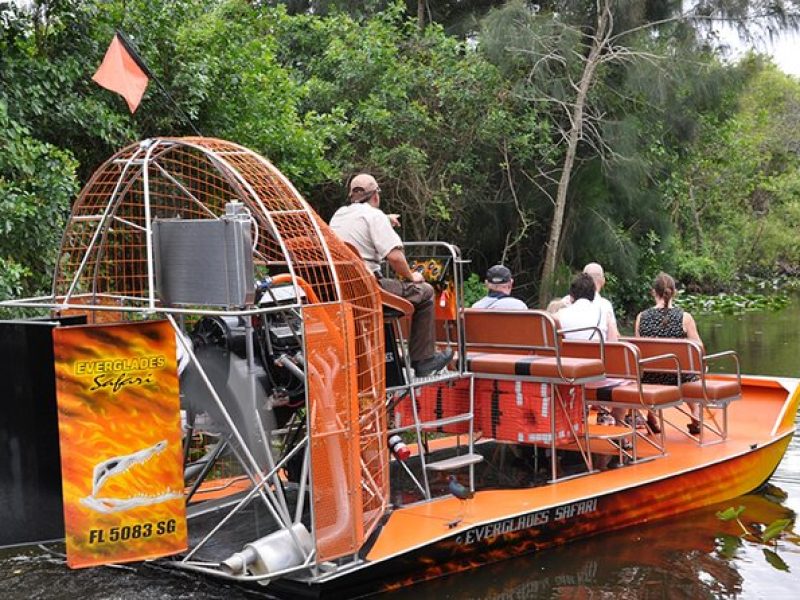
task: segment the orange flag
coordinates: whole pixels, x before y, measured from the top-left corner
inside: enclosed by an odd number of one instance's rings
[[[118,35],[115,35],[108,49],[100,66],[92,78],[99,85],[122,96],[126,101],[132,114],[137,109],[149,81],[148,75],[139,62],[126,47]]]

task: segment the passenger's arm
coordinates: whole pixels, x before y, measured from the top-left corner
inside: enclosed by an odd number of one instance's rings
[[[682,322],[684,331],[687,333],[687,337],[688,339],[699,343],[702,348],[703,343],[699,335],[695,321],[692,316],[692,315],[685,311],[684,310]]]
[[[606,341],[614,342],[619,340],[619,333],[616,322],[615,318],[609,318],[609,315],[607,315],[607,336]]]
[[[634,334],[636,337],[640,337],[640,332],[639,330],[641,313],[638,313],[635,322],[635,327]]]
[[[424,282],[424,277],[421,273],[414,271],[412,272],[408,264],[404,253],[401,248],[394,248],[385,256],[386,260],[397,275],[416,283]]]

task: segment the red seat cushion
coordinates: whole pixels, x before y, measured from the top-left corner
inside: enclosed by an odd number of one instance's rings
[[[628,404],[635,404],[643,402],[646,405],[655,407],[678,403],[682,400],[680,389],[676,386],[653,384],[642,384],[642,397],[640,401],[638,386],[631,381],[631,384],[617,387],[613,389],[611,397],[612,401]]]
[[[393,312],[403,318],[408,318],[412,316],[414,312],[414,305],[406,299],[391,293],[379,287],[379,289],[382,305],[385,313],[391,314]]]

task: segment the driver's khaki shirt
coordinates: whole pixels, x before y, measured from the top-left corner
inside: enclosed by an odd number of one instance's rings
[[[392,227],[388,216],[382,211],[365,202],[350,204],[337,210],[330,222],[331,227],[338,236],[355,247],[371,272],[379,271],[381,262],[394,248],[402,248],[403,244],[401,239]]]

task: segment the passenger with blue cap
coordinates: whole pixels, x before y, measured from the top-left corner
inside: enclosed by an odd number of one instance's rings
[[[512,290],[514,281],[510,270],[504,265],[499,264],[493,266],[487,271],[485,280],[488,290],[488,294],[473,304],[472,308],[504,310],[526,310],[528,307],[524,302],[510,295]]]

